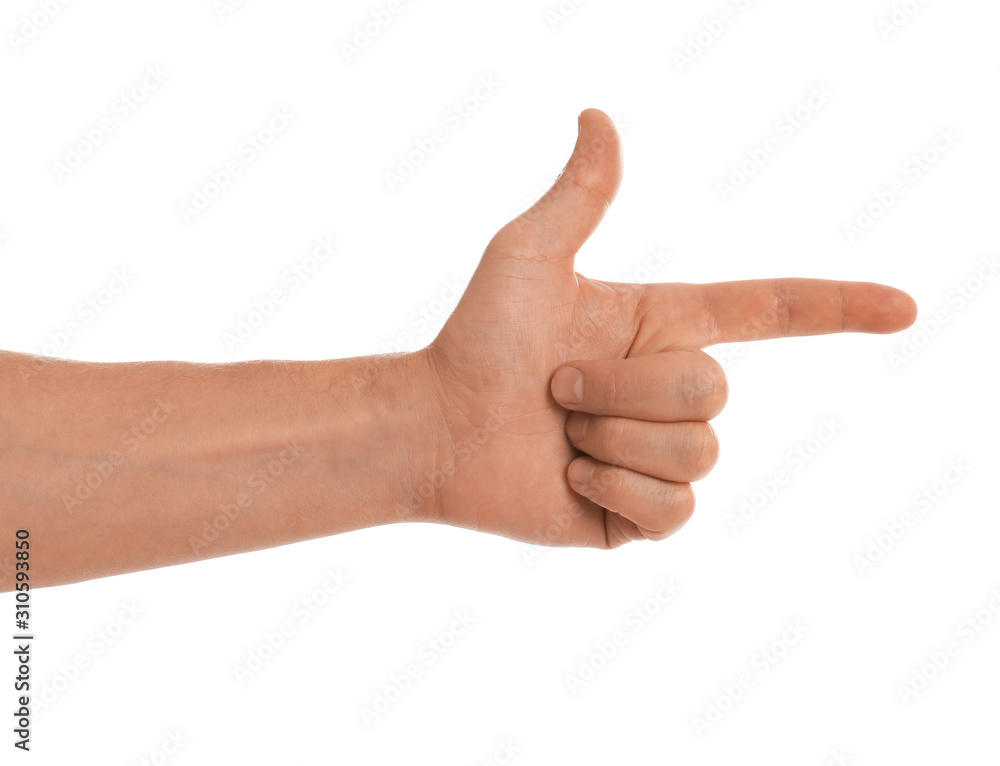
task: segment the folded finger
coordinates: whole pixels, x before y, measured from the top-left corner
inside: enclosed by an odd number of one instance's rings
[[[596,504],[629,520],[648,532],[651,539],[661,539],[677,531],[692,515],[694,508],[694,494],[690,484],[665,481],[617,466],[605,464],[585,456],[576,459],[570,464],[567,475],[571,488]]]
[[[600,461],[668,481],[689,482],[703,478],[714,466],[719,456],[719,443],[713,428],[708,422],[694,421],[660,423],[624,418],[596,416],[578,412],[570,413],[566,426],[566,434],[576,448]]]
[[[623,359],[574,361],[558,369],[552,378],[551,391],[556,402],[567,409],[595,414],[662,422],[708,420],[720,412],[728,397],[727,381],[721,366],[707,354],[697,349],[679,349],[662,353]]]

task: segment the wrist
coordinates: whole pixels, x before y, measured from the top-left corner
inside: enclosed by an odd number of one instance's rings
[[[432,365],[425,350],[410,353],[382,355],[316,363],[326,367],[332,401],[326,426],[330,464],[338,475],[337,485],[343,487],[337,502],[353,505],[361,523],[352,526],[375,526],[388,523],[437,521],[440,517],[442,485],[447,477],[440,471],[441,451],[446,447],[437,395],[434,390]]]

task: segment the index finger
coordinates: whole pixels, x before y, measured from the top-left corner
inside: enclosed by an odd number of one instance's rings
[[[646,285],[652,317],[664,320],[664,333],[670,336],[670,345],[690,345],[703,348],[714,344],[844,332],[895,333],[908,327],[916,320],[917,306],[908,294],[895,288],[876,283],[794,278],[711,283]]]

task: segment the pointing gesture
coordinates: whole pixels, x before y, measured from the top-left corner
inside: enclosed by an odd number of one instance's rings
[[[395,521],[436,521],[542,544],[612,548],[631,540],[664,538],[680,527],[695,509],[691,482],[704,477],[717,461],[718,443],[709,422],[724,407],[729,390],[722,369],[703,349],[717,343],[843,331],[894,332],[914,321],[914,302],[899,290],[873,284],[794,279],[709,284],[623,284],[591,280],[574,272],[574,257],[608,210],[621,182],[621,146],[612,122],[600,111],[584,112],[576,150],[554,186],[532,207],[495,235],[454,312],[432,345],[415,353],[305,362],[266,360],[214,365],[169,361],[103,364],[0,352],[0,455],[0,534],[30,542],[32,588],[258,549]],[[24,575],[0,561],[0,590],[11,590]]]
[[[435,342],[424,351],[439,414],[437,440],[441,470],[435,474],[433,499],[416,499],[412,508],[425,518],[542,544],[615,547],[634,539],[663,539],[685,523],[695,508],[690,482],[706,475],[717,459],[718,445],[709,421],[723,409],[728,391],[722,368],[701,349],[714,344],[839,332],[892,333],[912,324],[917,309],[909,296],[893,288],[869,283],[800,279],[782,279],[706,284],[623,284],[591,280],[574,272],[574,257],[605,216],[623,178],[620,138],[608,116],[592,109],[581,115],[579,139],[569,162],[552,188],[530,209],[501,229],[489,244],[464,296]]]

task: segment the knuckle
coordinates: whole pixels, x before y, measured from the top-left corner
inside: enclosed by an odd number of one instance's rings
[[[630,483],[628,470],[613,466],[605,470],[605,474],[607,481],[608,494],[613,497],[620,497],[624,495],[628,492]]]
[[[544,212],[545,197],[527,211],[506,224],[497,232],[489,243],[488,250],[497,255],[515,259],[542,262],[550,260],[550,252],[553,240],[553,230],[545,223]]]
[[[601,505],[602,493],[600,483],[592,480],[588,485],[578,490],[578,493],[595,504]]]
[[[693,489],[690,484],[676,484],[673,489],[671,500],[672,508],[672,519],[675,529],[686,522],[693,514],[695,507],[695,495]]]
[[[670,483],[657,502],[658,510],[653,525],[647,528],[649,532],[658,536],[650,539],[662,539],[672,534],[684,524],[693,515],[694,505],[694,494],[689,483]]]
[[[626,418],[610,418],[603,421],[601,444],[606,454],[615,456],[617,461],[624,453],[628,442],[629,422]]]
[[[688,410],[702,414],[708,419],[718,414],[723,408],[728,400],[729,387],[725,373],[720,364],[706,354],[701,353],[697,364],[685,374],[682,380],[682,396]]]
[[[563,180],[606,209],[610,208],[611,200],[605,190],[608,179],[605,161],[605,156],[612,147],[610,143],[602,136],[597,136],[584,145],[580,146],[561,175]]]
[[[600,465],[595,470],[584,495],[593,502],[606,506],[607,498],[613,497],[619,492],[618,488],[621,484],[621,477],[616,476],[617,471],[612,467]]]
[[[703,404],[705,396],[705,392],[704,388],[705,384],[703,377],[699,374],[695,372],[689,372],[684,375],[681,381],[681,397],[686,412],[700,412],[703,408]]]
[[[786,283],[782,279],[777,279],[774,284],[773,297],[767,310],[767,319],[771,321],[779,335],[786,335],[791,325],[791,307],[790,292]]]
[[[715,392],[716,398],[714,402],[715,408],[713,416],[719,414],[724,408],[728,402],[729,394],[729,386],[728,379],[722,366],[716,362],[713,362],[715,369],[714,377],[715,381]]]
[[[604,381],[603,396],[605,408],[610,412],[615,412],[619,411],[623,403],[627,401],[629,384],[626,377],[617,370],[612,369],[606,373]]]
[[[697,392],[697,405],[700,411],[705,414],[706,419],[710,419],[718,415],[723,409],[728,401],[729,393],[729,386],[727,377],[724,370],[720,364],[709,356],[705,355],[706,360],[697,374],[698,381],[695,387]]]
[[[719,458],[720,446],[716,433],[709,423],[699,424],[692,438],[690,446],[690,467],[692,475],[692,480],[700,479],[707,475],[715,466]]]
[[[608,206],[606,198],[601,195],[599,190],[602,179],[602,173],[599,165],[594,159],[585,155],[577,156],[575,161],[564,175],[567,182],[580,191],[586,196],[591,197]]]
[[[598,467],[594,473],[587,497],[592,501],[606,508],[613,508],[618,506],[621,499],[629,494],[629,483],[627,470],[611,465]]]

